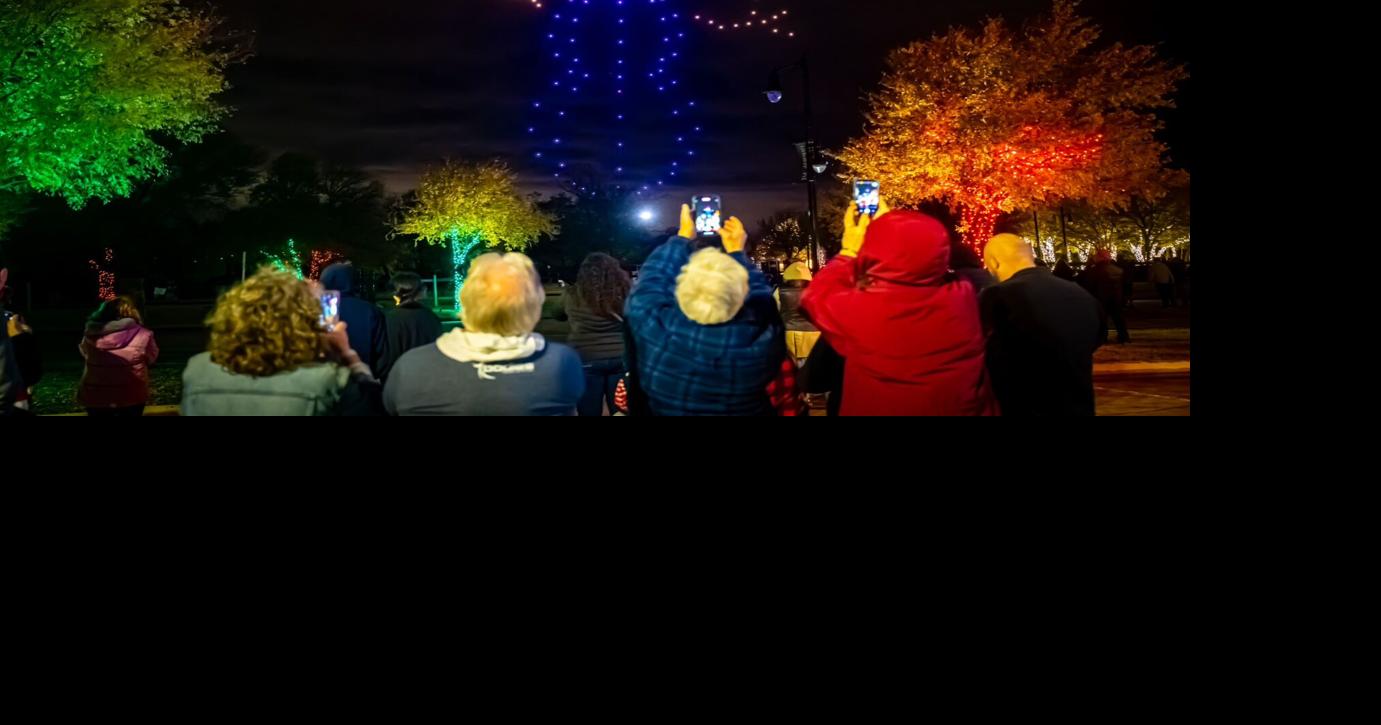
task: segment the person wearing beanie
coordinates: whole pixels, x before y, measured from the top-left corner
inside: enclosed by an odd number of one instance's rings
[[[789,266],[784,273],[782,285],[775,294],[786,332],[785,337],[788,355],[794,359],[798,366],[803,365],[820,337],[820,332],[804,314],[800,307],[801,296],[812,281],[812,274],[806,262],[796,262]]]
[[[434,343],[443,333],[443,325],[440,319],[424,302],[426,298],[426,288],[420,276],[411,272],[399,272],[392,277],[393,295],[396,307],[386,318],[387,344],[390,356],[396,360],[410,350]]]

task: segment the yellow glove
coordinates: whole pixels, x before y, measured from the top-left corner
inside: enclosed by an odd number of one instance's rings
[[[856,205],[851,203],[846,206],[844,225],[844,232],[840,254],[844,256],[856,257],[861,249],[866,238],[866,233],[872,222],[891,211],[889,207],[884,200],[880,200],[878,213],[872,217],[860,214]]]
[[[680,223],[678,236],[687,239],[694,240],[697,235],[695,225],[689,205],[683,204],[681,208]]]
[[[745,227],[737,217],[730,217],[720,230],[720,236],[726,253],[732,253],[744,251],[748,237]]]
[[[871,218],[865,215],[860,215],[856,205],[851,203],[847,205],[844,222],[844,230],[840,254],[849,257],[857,257],[865,241],[867,230],[871,223]]]

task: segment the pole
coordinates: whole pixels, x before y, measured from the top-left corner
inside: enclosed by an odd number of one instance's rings
[[[810,75],[807,57],[803,57],[800,63],[803,77],[804,93],[803,91],[806,141],[806,149],[808,204],[810,227],[810,267],[813,272],[819,272],[819,261],[818,246],[819,242],[817,192],[815,145],[813,137],[813,128]]]
[[[242,251],[242,282],[246,279],[247,257],[247,251]]]
[[[433,279],[433,306],[434,310],[440,309],[439,306],[439,296],[438,277],[434,272]]]
[[[1060,216],[1061,231],[1066,262],[1072,264],[1072,258],[1068,244],[1066,222],[1066,215],[1065,208],[1062,204],[1059,210]]]
[[[1038,209],[1033,209],[1033,218],[1035,230],[1035,243],[1033,247],[1033,251],[1037,251],[1042,249],[1039,228],[1039,216]]]

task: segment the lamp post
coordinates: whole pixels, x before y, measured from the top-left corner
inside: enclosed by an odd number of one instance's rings
[[[810,266],[813,271],[819,271],[818,246],[819,235],[818,230],[817,177],[825,170],[825,165],[818,163],[813,131],[810,76],[807,58],[803,56],[799,62],[775,69],[770,74],[765,94],[769,102],[775,104],[780,103],[785,94],[782,88],[781,73],[798,68],[801,72],[803,87],[803,112],[805,131],[805,148],[803,152],[808,195]]]

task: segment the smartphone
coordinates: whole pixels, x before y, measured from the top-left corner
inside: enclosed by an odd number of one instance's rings
[[[692,202],[696,231],[701,236],[715,236],[720,233],[722,226],[722,205],[720,196],[701,195],[692,198]]]
[[[853,186],[853,198],[860,214],[872,216],[876,215],[880,207],[880,181],[854,181]]]
[[[339,320],[339,313],[340,293],[337,291],[323,291],[320,297],[321,309],[321,314],[319,322],[321,328],[327,331],[334,331]]]

